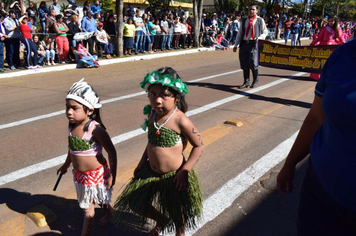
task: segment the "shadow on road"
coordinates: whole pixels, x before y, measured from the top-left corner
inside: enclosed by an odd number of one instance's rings
[[[263,200],[262,203],[256,206],[253,211],[248,213],[244,218],[244,219],[238,222],[223,234],[220,236],[234,236],[238,235],[259,236],[297,236],[296,228],[297,210],[300,192],[305,172],[308,164],[307,160],[304,160],[298,167],[295,178],[295,188],[289,195],[285,196],[280,194],[275,188],[271,188],[268,197]],[[271,180],[275,186],[275,175]]]
[[[48,224],[50,231],[44,233],[41,229],[39,233],[31,234],[38,236],[49,236],[62,235],[73,236],[80,235],[82,230],[83,217],[83,213],[78,204],[77,199],[67,199],[47,194],[37,194],[33,195],[30,193],[24,192],[20,192],[10,188],[0,188],[0,204],[5,204],[10,209],[21,214],[26,214],[28,210],[41,204],[48,208],[50,210],[56,215],[57,219]],[[136,236],[145,234],[134,231],[129,232],[116,228],[111,222],[105,227],[100,227],[97,222],[93,230],[92,235],[97,235],[104,236],[115,235]],[[96,223],[105,213],[102,209],[96,207],[95,211]],[[36,228],[35,223],[32,227]]]
[[[244,95],[250,99],[259,100],[269,102],[286,105],[289,106],[295,106],[305,108],[310,108],[312,104],[304,102],[276,97],[268,97],[256,94],[252,94],[248,93],[248,90],[237,90],[236,87],[238,86],[233,86],[224,84],[204,83],[192,82],[194,83],[187,83],[191,86],[205,87],[207,88],[219,90],[231,93]]]

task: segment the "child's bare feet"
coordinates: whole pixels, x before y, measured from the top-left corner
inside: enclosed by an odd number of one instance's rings
[[[99,226],[104,227],[107,225],[111,218],[111,214],[106,214],[101,218],[100,218],[98,222]]]

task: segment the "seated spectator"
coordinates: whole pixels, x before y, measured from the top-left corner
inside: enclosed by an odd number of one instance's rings
[[[24,58],[26,63],[27,69],[35,69],[40,68],[42,67],[37,64],[38,53],[37,55],[37,48],[36,46],[32,40],[31,30],[28,24],[27,23],[27,18],[26,14],[19,19],[19,28],[22,35],[22,37],[21,41],[25,46],[25,54]],[[31,66],[31,62],[32,60],[32,64]],[[33,55],[33,56],[30,55],[34,54]]]
[[[218,44],[221,44],[219,45],[225,48],[223,48],[224,50],[229,49],[228,43],[229,43],[227,39],[226,39],[224,35],[224,31],[218,31],[218,33],[216,37]]]
[[[37,53],[39,57],[38,62],[39,65],[42,65],[44,59],[46,55],[46,52],[43,46],[43,44],[42,46],[39,40],[39,37],[37,35],[33,35],[33,41],[37,49]],[[31,55],[34,56],[34,55],[35,54]]]
[[[110,38],[110,37],[103,28],[103,23],[99,21],[98,34],[96,37],[97,41],[99,42],[100,46],[104,48],[104,52],[105,52],[107,60],[108,59],[112,59],[113,50],[114,48],[113,44],[109,42]]]
[[[49,66],[51,65],[55,65],[55,61],[54,63],[55,57],[55,48],[54,43],[51,38],[48,34],[46,34],[41,44],[45,50],[46,54],[46,56],[47,64],[45,64]]]
[[[91,56],[86,50],[81,43],[78,43],[76,47],[75,46],[74,51],[76,58],[77,64],[76,68],[86,68],[99,67],[99,65],[97,62],[97,56],[95,55]]]
[[[66,31],[67,33],[69,30],[67,26],[62,20],[64,18],[60,14],[56,16],[56,22],[54,26],[54,29],[56,33],[55,39],[57,46],[58,50],[58,54],[60,63],[69,63],[68,58],[69,48],[69,44]]]

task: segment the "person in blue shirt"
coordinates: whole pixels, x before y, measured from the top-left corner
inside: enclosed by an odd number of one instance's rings
[[[82,31],[85,32],[94,32],[93,36],[92,37],[87,39],[88,40],[84,40],[84,44],[85,48],[87,43],[89,46],[89,53],[92,55],[94,55],[94,49],[93,51],[95,39],[98,33],[96,25],[95,20],[93,17],[93,11],[89,10],[87,12],[87,16],[83,17],[82,22]]]
[[[46,2],[45,1],[41,1],[40,5],[38,9],[39,18],[41,26],[42,30],[41,28],[41,33],[44,34],[46,33],[46,19],[48,14],[48,10],[46,6]]]
[[[299,34],[300,27],[298,18],[294,18],[290,28],[291,32],[290,34],[291,40],[291,46],[296,46],[297,39]]]
[[[92,9],[93,14],[99,14],[100,16],[101,10],[100,4],[99,0],[95,0],[94,6],[93,4],[91,7],[91,11]]]
[[[291,192],[294,186],[293,181],[296,165],[309,155],[309,166],[302,185],[298,209],[297,226],[298,236],[314,236],[318,235],[327,236],[341,235],[346,236],[356,235],[356,160],[356,83],[354,72],[351,68],[356,64],[356,39],[338,47],[331,55],[324,66],[320,78],[316,83],[314,101],[282,168],[277,177],[277,188],[283,195]]]

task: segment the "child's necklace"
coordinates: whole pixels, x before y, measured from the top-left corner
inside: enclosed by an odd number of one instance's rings
[[[160,131],[159,131],[169,120],[174,114],[176,112],[177,108],[176,106],[174,110],[169,116],[158,128],[156,124],[156,119],[157,111],[154,115],[153,120],[153,124],[156,129],[157,129],[156,134],[159,135],[160,135]]]

